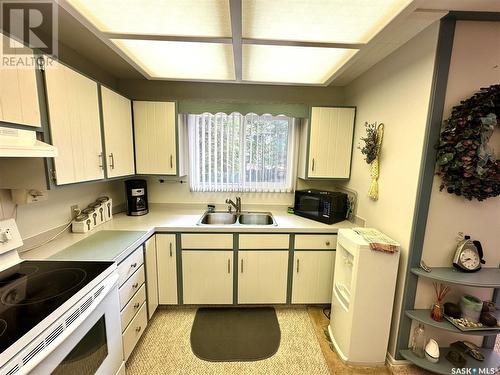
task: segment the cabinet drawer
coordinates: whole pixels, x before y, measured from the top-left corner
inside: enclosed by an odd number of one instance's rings
[[[329,249],[336,249],[337,237],[336,233],[329,235],[295,235],[295,249],[310,249],[314,250]]]
[[[145,267],[141,266],[138,271],[134,274],[121,286],[119,290],[120,300],[120,309],[123,309],[124,307],[144,283],[145,279],[144,268]]]
[[[181,237],[182,249],[233,249],[233,234],[182,234]]]
[[[122,262],[118,265],[119,281],[119,285],[121,285],[142,265],[144,261],[143,256],[143,250],[142,246],[137,249]]]
[[[147,325],[147,313],[146,304],[144,303],[137,314],[123,333],[123,343],[124,357],[125,361],[127,360],[145,329]]]
[[[132,298],[127,304],[121,313],[121,317],[122,331],[124,331],[141,306],[145,301],[146,297],[146,290],[145,285],[142,285],[139,290]]]
[[[289,234],[241,234],[239,237],[239,249],[289,249]]]

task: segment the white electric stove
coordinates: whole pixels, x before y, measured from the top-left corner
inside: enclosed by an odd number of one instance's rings
[[[29,260],[21,261],[16,250],[23,244],[14,219],[0,221],[0,375],[25,374],[50,374],[107,375],[123,373],[124,369],[120,321],[117,266],[112,262]]]

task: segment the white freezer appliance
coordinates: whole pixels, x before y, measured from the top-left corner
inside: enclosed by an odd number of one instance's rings
[[[352,229],[340,229],[338,235],[332,297],[331,314],[330,324],[328,328],[333,345],[341,358],[344,362],[355,365],[381,365],[385,363],[394,299],[400,252],[388,253],[371,250],[368,243]]]

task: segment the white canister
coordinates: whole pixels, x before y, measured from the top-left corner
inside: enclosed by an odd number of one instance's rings
[[[86,233],[92,230],[93,228],[93,224],[91,219],[88,214],[84,214],[82,213],[75,218],[72,223],[72,232],[77,233]]]
[[[99,197],[95,202],[100,203],[104,210],[104,217],[105,221],[108,221],[112,219],[112,199],[106,196],[101,196],[103,197]]]
[[[89,205],[89,207],[94,209],[97,215],[97,225],[99,225],[105,222],[105,217],[104,208],[101,203],[97,202],[95,202]]]
[[[97,213],[95,209],[91,207],[86,207],[88,208],[83,209],[81,213],[87,215],[89,215],[88,216],[92,222],[92,227],[94,227],[98,225],[97,222]]]

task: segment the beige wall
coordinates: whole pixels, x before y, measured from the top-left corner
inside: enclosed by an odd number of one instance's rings
[[[19,205],[17,208],[17,215],[14,215],[16,211],[11,199],[10,190],[0,189],[0,220],[7,219],[13,216],[16,216],[16,221],[23,239],[25,239],[59,227],[68,222],[71,218],[70,206],[77,204],[82,209],[95,200],[97,197],[105,195],[113,198],[113,206],[123,205],[125,198],[123,182],[117,181],[109,183],[96,183],[71,186],[58,188],[54,190],[48,191],[48,199],[45,201],[34,203],[27,205]]]
[[[475,200],[469,201],[461,197],[439,191],[440,177],[434,178],[423,249],[423,258],[429,266],[450,266],[456,243],[457,233],[461,232],[481,241],[485,252],[486,267],[498,267],[500,262],[499,240],[500,226],[500,197],[492,198],[482,202]],[[456,26],[444,110],[444,119],[449,116],[453,107],[483,87],[500,83],[500,22],[487,22],[459,21]],[[415,304],[415,308],[428,308],[433,302],[432,283],[426,280],[419,280]],[[453,286],[452,291],[447,300],[455,301],[466,292],[485,299],[491,297],[491,290]],[[451,342],[465,337],[461,335],[450,335],[438,330],[429,330],[429,334],[436,338],[441,345],[446,346]],[[489,143],[496,151],[497,159],[499,156],[500,142],[498,137]],[[469,337],[470,340],[480,343],[480,339]]]
[[[118,89],[131,99],[140,100],[183,100],[187,99],[200,100],[223,100],[241,102],[286,103],[320,105],[337,105],[343,103],[343,88],[337,87],[288,86],[272,85],[220,83],[181,82],[137,80],[118,80]]]
[[[359,145],[359,140],[365,133],[364,122],[376,122],[386,124],[380,161],[379,201],[372,201],[367,196],[370,180],[370,167],[366,164],[360,151],[355,149],[353,153],[351,180],[344,185],[358,192],[358,205],[357,214],[366,220],[366,225],[377,228],[396,240],[401,244],[401,253],[389,348],[389,352],[394,356],[401,304],[404,291],[404,280],[415,204],[421,157],[429,103],[439,25],[437,23],[432,25],[346,87],[346,104],[357,106],[355,133],[355,145]]]
[[[148,200],[152,203],[173,203],[206,204],[211,203],[217,205],[217,210],[223,210],[227,206],[225,203],[226,198],[232,198],[239,195],[242,199],[243,207],[245,210],[245,205],[285,205],[289,206],[293,205],[294,199],[294,193],[241,193],[219,192],[191,192],[189,188],[188,177],[180,179],[186,183],[180,183],[176,180],[167,180],[163,183],[159,183],[159,178],[147,177],[148,187]],[[335,190],[335,183],[327,181],[311,181],[297,180],[296,185],[296,189],[301,189],[314,188],[328,190]]]

